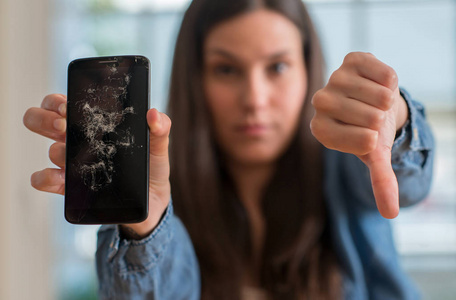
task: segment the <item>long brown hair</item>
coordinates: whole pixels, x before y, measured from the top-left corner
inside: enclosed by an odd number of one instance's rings
[[[323,60],[319,41],[309,16],[301,0],[194,0],[185,14],[177,40],[172,71],[168,112],[173,122],[170,149],[172,195],[176,213],[183,221],[191,237],[199,261],[202,283],[202,299],[239,299],[243,275],[252,258],[250,230],[247,212],[236,193],[236,189],[226,169],[213,135],[208,108],[205,102],[202,83],[203,63],[203,42],[209,31],[216,25],[240,14],[263,8],[278,12],[293,22],[301,32],[304,56],[308,76],[308,89],[296,135],[289,148],[279,160],[277,169],[262,198],[262,208],[266,226],[266,235],[261,260],[261,285],[276,299],[336,299],[341,297],[340,277],[337,262],[331,245],[322,188],[322,150],[320,144],[311,135],[309,126],[313,113],[310,97],[323,85]]]

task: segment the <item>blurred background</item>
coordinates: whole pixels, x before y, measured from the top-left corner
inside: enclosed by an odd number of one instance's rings
[[[0,262],[0,299],[96,299],[97,284],[94,263],[97,226],[76,226],[66,223],[63,217],[63,197],[50,195],[33,190],[29,184],[31,172],[52,166],[46,155],[51,142],[28,132],[22,124],[22,116],[28,107],[39,106],[42,99],[48,93],[66,93],[66,73],[68,62],[79,57],[125,54],[140,54],[148,57],[152,65],[152,105],[162,110],[166,107],[167,89],[174,43],[183,12],[189,4],[189,0],[0,0]],[[456,1],[450,0],[352,0],[340,1],[305,0],[316,24],[322,40],[329,74],[339,67],[345,55],[352,51],[369,51],[394,68],[398,73],[400,84],[427,107],[428,116],[437,140],[435,174],[431,194],[421,204],[402,210],[398,218],[393,221],[394,233],[403,266],[420,286],[425,299],[454,299],[456,292]]]

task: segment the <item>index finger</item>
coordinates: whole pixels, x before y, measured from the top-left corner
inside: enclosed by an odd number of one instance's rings
[[[61,117],[66,117],[66,108],[67,98],[65,95],[61,94],[51,94],[46,96],[45,96],[41,104],[41,108],[58,113]]]
[[[397,88],[398,84],[398,80],[397,75],[393,68],[392,68],[375,57],[373,54],[369,53],[355,52],[356,53],[351,53],[346,56],[345,61],[354,67],[359,75],[365,78],[373,81],[388,88],[393,91]]]

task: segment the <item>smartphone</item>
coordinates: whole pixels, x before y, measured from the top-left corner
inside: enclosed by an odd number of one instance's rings
[[[113,56],[78,59],[71,62],[68,67],[67,122],[66,146],[65,195],[65,217],[68,222],[75,224],[109,224],[136,223],[145,220],[148,214],[149,134],[146,116],[149,107],[150,89],[150,61],[144,56]]]

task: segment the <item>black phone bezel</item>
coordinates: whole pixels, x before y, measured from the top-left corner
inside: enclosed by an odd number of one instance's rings
[[[144,150],[146,165],[146,175],[147,177],[145,189],[145,196],[143,205],[138,207],[136,206],[131,207],[95,209],[84,210],[76,209],[70,209],[68,206],[67,193],[68,189],[67,180],[65,180],[65,194],[64,217],[69,223],[76,224],[90,224],[94,225],[99,224],[119,224],[138,223],[147,219],[149,210],[149,201],[148,196],[149,182],[148,178],[149,172],[149,129],[146,123],[145,126],[147,127],[146,142],[146,146]],[[122,56],[112,56],[92,57],[76,59],[70,62],[68,66],[68,95],[70,95],[70,72],[75,68],[92,68],[96,62],[102,69],[107,64],[117,64],[127,60],[134,61],[136,66],[143,66],[147,68],[147,102],[145,114],[147,113],[147,109],[150,105],[150,62],[146,57],[138,55],[126,55]],[[68,123],[71,117],[70,113],[67,109],[67,128],[69,128]],[[68,179],[68,167],[65,170],[65,178]],[[68,159],[68,155],[66,155],[66,166],[69,166]],[[85,215],[81,219],[81,214]]]

